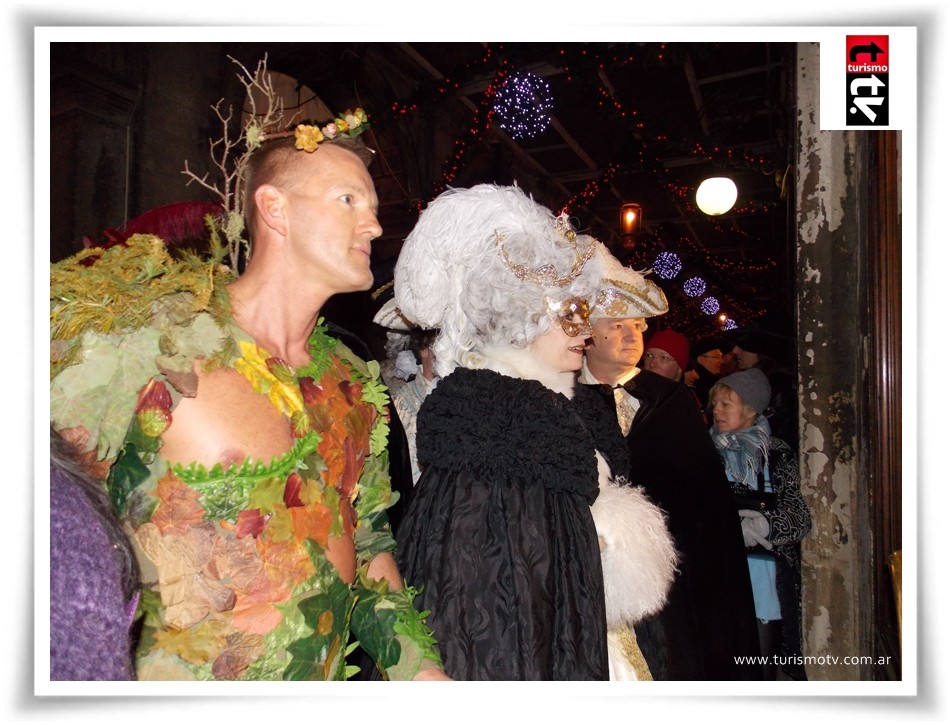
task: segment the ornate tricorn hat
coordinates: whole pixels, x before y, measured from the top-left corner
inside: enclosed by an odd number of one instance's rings
[[[604,261],[604,275],[594,304],[590,313],[591,322],[604,318],[645,318],[665,314],[669,308],[667,299],[662,289],[644,276],[649,271],[639,272],[621,264],[602,243],[598,242],[598,249]]]

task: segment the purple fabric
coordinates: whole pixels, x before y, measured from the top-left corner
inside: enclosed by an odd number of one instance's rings
[[[124,680],[135,679],[131,655],[129,604],[122,591],[122,569],[121,562],[99,514],[78,484],[51,464],[50,478],[51,496],[50,527],[50,680]]]

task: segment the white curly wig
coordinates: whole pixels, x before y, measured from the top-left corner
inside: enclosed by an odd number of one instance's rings
[[[575,245],[557,226],[558,218],[551,211],[535,202],[518,187],[483,184],[467,189],[449,189],[430,203],[406,239],[395,267],[395,302],[403,316],[423,328],[438,328],[442,331],[433,345],[437,373],[444,378],[456,367],[485,368],[484,352],[490,348],[524,348],[552,328],[546,300],[560,301],[579,296],[593,305],[603,271],[602,255],[592,254],[578,271],[577,267],[596,240],[577,233]],[[552,265],[560,281],[578,272],[572,280],[560,285],[549,285],[517,277],[511,268],[517,264],[533,272]]]

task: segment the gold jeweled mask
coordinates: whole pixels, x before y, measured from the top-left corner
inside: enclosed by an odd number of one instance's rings
[[[568,337],[589,336],[593,334],[589,319],[590,309],[587,300],[579,297],[571,297],[561,301],[546,297],[548,312]],[[579,316],[580,321],[576,320]]]

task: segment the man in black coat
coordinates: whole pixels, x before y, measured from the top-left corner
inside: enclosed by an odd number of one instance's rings
[[[579,380],[600,392],[601,408],[584,410],[585,415],[615,415],[626,437],[631,460],[629,480],[642,488],[668,514],[668,526],[681,556],[680,569],[663,611],[635,627],[637,638],[655,680],[727,680],[760,678],[759,668],[750,664],[742,667],[737,658],[759,654],[753,599],[739,520],[719,456],[686,388],[635,366],[643,351],[644,318],[666,313],[668,304],[661,290],[637,272],[623,266],[603,248],[608,269],[591,317],[594,334]]]

